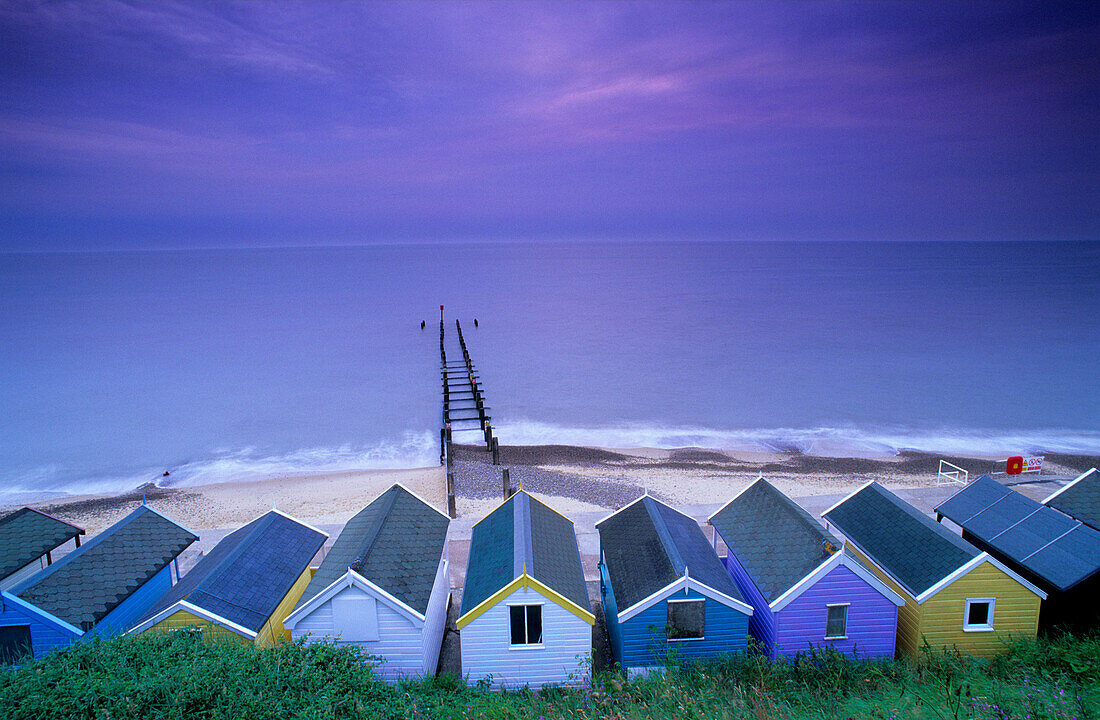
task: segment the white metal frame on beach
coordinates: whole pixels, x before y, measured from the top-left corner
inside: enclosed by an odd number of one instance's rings
[[[940,459],[937,475],[937,486],[942,486],[956,484],[964,485],[968,484],[968,471],[943,459]],[[945,471],[944,466],[951,468]]]

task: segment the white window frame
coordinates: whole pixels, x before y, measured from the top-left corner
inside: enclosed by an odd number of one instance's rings
[[[666,626],[666,642],[694,642],[701,641],[706,639],[706,623],[705,618],[706,598],[688,598],[686,599],[669,599],[667,602],[668,605],[675,604],[698,603],[703,605],[704,619],[703,635],[697,638],[672,638],[668,637],[668,629]],[[667,621],[667,608],[666,610],[666,623]]]
[[[508,608],[507,637],[510,651],[518,651],[539,650],[545,648],[546,626],[545,602],[529,602],[519,601],[506,603]],[[511,607],[531,607],[537,606],[543,609],[540,611],[541,629],[543,642],[537,643],[512,644],[511,639]],[[526,633],[526,610],[524,616]]]
[[[835,636],[826,634],[823,639],[826,640],[843,640],[848,638],[847,632],[848,614],[848,610],[845,610],[844,621],[844,634]],[[836,607],[850,608],[850,603],[833,603],[826,605],[826,623],[825,632],[828,633],[828,619],[829,609]]]
[[[990,632],[994,631],[993,623],[994,623],[995,598],[967,598],[965,603],[963,621],[963,632]],[[988,609],[987,622],[981,625],[969,623],[970,611],[971,605],[978,603],[987,603],[989,607]]]

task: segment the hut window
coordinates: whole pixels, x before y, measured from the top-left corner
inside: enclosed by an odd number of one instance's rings
[[[971,598],[966,600],[963,630],[968,631],[993,631],[993,623],[995,600],[991,598]]]
[[[827,605],[827,611],[825,639],[842,639],[847,637],[846,628],[848,608],[848,604]]]
[[[510,615],[510,641],[512,646],[533,645],[540,645],[543,641],[542,612],[542,605],[514,605],[509,607]]]
[[[698,599],[670,601],[667,604],[667,639],[672,640],[685,640],[702,639],[704,635],[705,609],[705,600]]]
[[[0,665],[12,665],[17,664],[30,657],[32,645],[29,625],[0,626]]]

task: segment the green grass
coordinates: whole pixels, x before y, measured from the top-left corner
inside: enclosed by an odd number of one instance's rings
[[[925,653],[919,662],[853,661],[831,652],[772,665],[758,656],[724,658],[690,666],[671,664],[666,674],[627,682],[614,672],[597,675],[590,688],[497,692],[467,686],[453,675],[394,686],[379,682],[357,649],[295,643],[266,650],[232,644],[205,644],[187,632],[82,643],[16,670],[0,672],[0,718],[402,718],[522,718],[542,720],[565,718],[752,718],[1079,718],[1100,717],[1100,635],[1033,640],[1011,646],[1004,655],[987,661],[948,653]]]

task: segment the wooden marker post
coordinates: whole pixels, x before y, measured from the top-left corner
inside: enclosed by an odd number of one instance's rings
[[[453,519],[457,517],[456,510],[455,483],[455,476],[453,471],[449,471],[447,474],[447,494],[448,510],[449,516]]]
[[[493,465],[499,465],[499,437],[492,437],[492,457]]]
[[[510,479],[510,471],[508,468],[504,468],[502,472],[502,481],[503,499],[506,500],[511,496]]]

